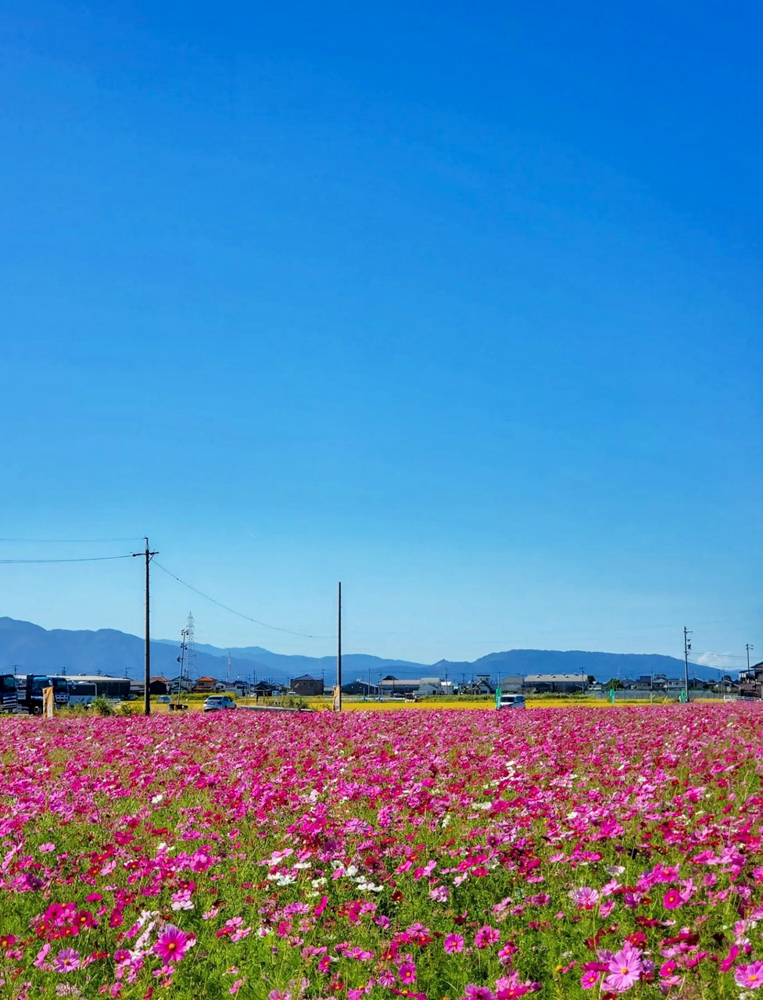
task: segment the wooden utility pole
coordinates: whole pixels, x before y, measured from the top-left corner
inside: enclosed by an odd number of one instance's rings
[[[340,581],[338,584],[338,628],[337,639],[338,643],[337,648],[337,707],[338,711],[342,711],[342,585]]]
[[[685,682],[684,688],[686,704],[689,702],[689,680],[688,657],[692,647],[690,638],[691,632],[685,626],[683,630],[684,637]]]
[[[150,577],[149,566],[151,558],[156,555],[159,551],[150,551],[149,538],[145,536],[145,549],[143,553],[133,553],[134,558],[143,554],[145,558],[145,641],[144,664],[144,715],[150,716]]]

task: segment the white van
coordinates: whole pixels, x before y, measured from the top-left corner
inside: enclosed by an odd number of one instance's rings
[[[526,709],[526,704],[524,695],[518,694],[501,694],[500,703],[496,706],[499,710],[504,709]]]

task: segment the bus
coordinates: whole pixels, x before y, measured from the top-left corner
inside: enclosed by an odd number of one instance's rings
[[[18,710],[18,699],[16,678],[14,674],[0,674],[0,713],[16,713]]]
[[[31,674],[16,676],[17,688],[17,697],[19,707],[34,715],[43,715],[43,690],[48,687],[54,687],[54,705],[59,708],[66,707],[69,702],[69,688],[66,678]]]
[[[65,675],[51,675],[54,680],[66,680],[71,691],[73,685],[88,684],[88,694],[95,687],[94,696],[104,698],[110,701],[128,701],[130,696],[130,678],[102,675],[69,674]]]
[[[91,682],[68,678],[69,694],[70,694],[69,705],[73,706],[77,705],[90,706],[97,696],[97,689],[95,684]]]

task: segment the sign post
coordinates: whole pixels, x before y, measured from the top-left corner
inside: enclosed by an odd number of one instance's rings
[[[48,719],[52,719],[54,716],[54,687],[47,687],[42,689],[43,699],[43,716]]]

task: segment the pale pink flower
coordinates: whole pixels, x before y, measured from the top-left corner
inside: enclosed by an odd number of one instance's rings
[[[630,945],[625,945],[622,949],[614,954],[608,963],[608,974],[602,985],[603,990],[611,990],[615,992],[624,992],[631,988],[639,979],[643,969],[643,965],[639,950]]]
[[[600,895],[598,891],[592,888],[584,886],[571,891],[569,895],[579,908],[584,909],[593,909],[599,901]]]

